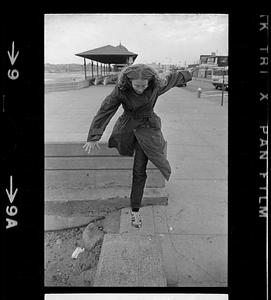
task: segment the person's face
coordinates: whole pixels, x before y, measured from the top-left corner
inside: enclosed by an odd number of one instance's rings
[[[133,88],[136,93],[141,94],[145,91],[144,90],[148,87],[148,80],[136,79],[131,81],[132,85]]]

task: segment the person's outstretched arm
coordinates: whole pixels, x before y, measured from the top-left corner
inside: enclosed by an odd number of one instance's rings
[[[180,71],[176,71],[172,72],[166,77],[166,81],[165,85],[161,86],[159,91],[159,95],[160,95],[166,92],[170,89],[174,87],[179,87],[186,83],[187,82],[192,80],[192,76],[191,76],[190,72],[186,71],[187,70],[184,70]]]
[[[102,135],[111,119],[114,115],[118,109],[121,103],[119,94],[118,87],[116,86],[109,96],[107,96],[102,103],[98,111],[94,117],[91,123],[87,138],[87,143],[82,147],[88,152],[96,146],[100,147],[99,146],[97,142],[101,139]]]

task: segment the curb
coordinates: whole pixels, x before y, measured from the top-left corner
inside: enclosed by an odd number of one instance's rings
[[[105,218],[105,216],[85,217],[87,216],[74,216],[68,217],[56,215],[45,215],[44,223],[45,226],[44,231],[53,231],[60,230],[69,229],[86,226],[91,223],[101,220]]]

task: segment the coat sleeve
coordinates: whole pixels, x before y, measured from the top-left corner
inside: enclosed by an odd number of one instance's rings
[[[104,132],[106,127],[118,109],[121,103],[120,98],[119,92],[117,86],[116,86],[112,93],[107,96],[103,101],[98,111],[94,117],[91,123],[87,138],[87,142],[100,140]]]
[[[191,75],[188,71],[184,70],[185,71],[179,71],[170,73],[167,77],[166,79],[166,83],[162,86],[161,86],[159,90],[158,95],[160,95],[166,92],[170,89],[174,87],[179,87],[186,83],[187,82],[192,80],[192,76]]]

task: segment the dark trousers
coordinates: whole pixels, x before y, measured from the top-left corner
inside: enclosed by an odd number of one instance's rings
[[[137,140],[136,139],[135,146],[135,152],[133,168],[133,173],[132,186],[130,198],[131,204],[131,208],[134,209],[138,209],[140,208],[144,190],[146,179],[147,178],[146,169],[148,158],[140,146]]]

